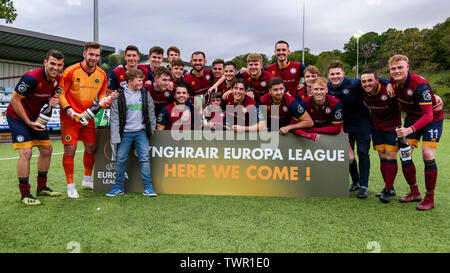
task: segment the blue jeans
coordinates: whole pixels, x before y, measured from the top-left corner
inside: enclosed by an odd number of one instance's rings
[[[116,154],[116,159],[117,163],[116,168],[116,177],[115,186],[123,188],[124,184],[126,167],[128,156],[129,151],[133,142],[137,152],[140,165],[141,175],[144,186],[144,188],[152,185],[152,182],[150,174],[150,166],[149,145],[149,141],[145,129],[135,132],[124,132],[120,143],[118,144]]]

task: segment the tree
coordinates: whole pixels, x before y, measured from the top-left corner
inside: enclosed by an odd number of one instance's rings
[[[362,35],[359,39],[359,56],[360,60],[364,60],[363,67],[374,66],[378,66],[376,61],[378,53],[377,51],[385,42],[385,37],[375,32],[369,32]],[[357,39],[352,36],[348,42],[344,46],[345,51],[343,56],[343,60],[348,63],[352,66],[356,66]]]
[[[233,58],[232,60],[236,65],[238,70],[242,68],[247,66],[247,58],[250,53],[248,53],[244,55],[240,55]],[[263,66],[265,66],[269,63],[267,55],[259,53],[262,57],[263,61]]]
[[[439,64],[440,68],[445,70],[450,68],[450,46],[449,48],[450,40],[450,16],[445,22],[436,25],[431,32],[428,41],[433,50],[432,57],[432,61]]]
[[[16,9],[14,7],[12,0],[0,0],[0,19],[5,19],[6,23],[11,23],[16,19],[17,15]]]

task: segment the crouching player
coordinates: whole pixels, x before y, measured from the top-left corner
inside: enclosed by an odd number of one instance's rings
[[[236,132],[260,131],[264,131],[267,129],[265,120],[259,111],[256,102],[252,98],[247,95],[248,90],[248,86],[246,81],[240,78],[237,78],[232,85],[232,93],[225,99],[226,106],[224,127],[229,130],[232,130]]]
[[[278,130],[280,134],[285,135],[290,131],[293,131],[312,127],[314,124],[310,116],[303,106],[302,108],[296,99],[287,92],[285,92],[284,84],[282,79],[278,77],[274,77],[269,80],[268,83],[269,92],[261,97],[260,108],[265,106],[267,110],[267,117],[268,130],[273,131]],[[278,126],[277,126],[271,122],[278,119]]]
[[[320,137],[319,133],[334,135],[338,134],[341,132],[343,120],[342,105],[338,99],[328,94],[328,90],[327,85],[328,81],[324,77],[319,77],[311,83],[311,96],[306,97],[303,101],[300,102],[300,105],[305,108],[311,117],[314,123],[314,127],[305,130],[306,132],[314,134],[314,140],[318,140]],[[350,153],[350,161],[352,161],[353,157]]]
[[[389,64],[391,79],[397,99],[406,115],[403,127],[396,129],[397,136],[407,138],[412,150],[418,147],[421,138],[423,137],[422,152],[425,168],[424,172],[425,178],[426,195],[424,201],[416,207],[419,210],[428,210],[434,208],[434,194],[437,178],[437,168],[435,160],[435,155],[442,132],[443,124],[443,108],[436,107],[437,101],[428,82],[423,78],[415,74],[409,72],[408,58],[403,55],[394,55],[389,60]],[[416,183],[416,172],[414,164],[412,160],[402,164],[402,170],[407,181],[412,191],[405,197],[398,200],[402,202],[421,201],[421,196]]]
[[[40,126],[36,121],[44,104],[48,104],[54,108],[59,102],[54,93],[60,79],[59,74],[64,66],[64,56],[61,52],[54,50],[50,50],[47,55],[44,61],[44,67],[38,68],[30,71],[25,74],[18,83],[12,96],[10,104],[7,109],[6,114],[7,121],[12,135],[13,148],[19,150],[19,159],[17,165],[17,172],[19,183],[19,187],[21,194],[21,202],[26,205],[38,205],[42,203],[30,194],[29,173],[33,146],[37,146],[39,150],[38,166],[37,189],[36,196],[58,196],[62,193],[53,191],[46,185],[47,179],[47,174],[51,160],[52,148],[47,129]]]
[[[393,185],[395,180],[398,168],[397,163],[397,155],[398,149],[396,141],[397,135],[395,130],[401,123],[401,114],[398,102],[395,98],[390,98],[387,92],[385,85],[380,84],[377,75],[376,70],[372,69],[365,69],[361,75],[361,84],[365,92],[364,96],[364,100],[371,110],[372,130],[372,138],[374,149],[378,152],[380,159],[380,169],[386,187],[377,195],[382,202],[386,203],[390,202],[390,197],[396,195]]]
[[[115,186],[105,196],[115,196],[124,194],[124,181],[128,155],[131,145],[134,144],[137,152],[140,165],[141,175],[144,186],[143,196],[157,196],[152,186],[150,171],[149,138],[153,135],[156,128],[156,120],[153,100],[146,88],[142,87],[145,75],[141,70],[135,69],[130,69],[125,74],[127,84],[122,88],[118,90],[120,97],[111,104],[111,144],[117,144],[116,158],[117,162]]]

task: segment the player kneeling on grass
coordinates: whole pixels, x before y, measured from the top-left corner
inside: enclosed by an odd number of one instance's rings
[[[53,191],[46,185],[47,179],[47,173],[50,164],[52,149],[47,129],[36,122],[42,108],[46,103],[52,107],[56,107],[59,102],[55,95],[55,91],[58,85],[60,78],[59,74],[64,66],[64,56],[61,52],[54,50],[50,50],[47,55],[44,61],[44,67],[35,69],[28,72],[22,77],[16,87],[6,112],[6,116],[12,137],[13,148],[19,150],[19,159],[17,165],[17,173],[19,181],[19,187],[21,194],[21,202],[26,205],[37,205],[41,204],[39,200],[35,199],[30,193],[29,174],[33,146],[38,146],[39,150],[37,186],[37,196],[58,196],[62,193]]]
[[[377,195],[382,202],[386,203],[390,202],[390,197],[396,195],[393,185],[395,180],[398,168],[397,163],[397,155],[398,149],[396,141],[397,135],[395,130],[401,123],[401,113],[398,101],[394,98],[390,98],[388,94],[387,87],[379,82],[376,70],[372,69],[365,69],[361,75],[361,84],[365,92],[363,99],[371,110],[372,130],[372,138],[374,149],[378,152],[380,159],[380,168],[385,185],[385,188]]]
[[[116,157],[117,163],[115,184],[111,191],[109,191],[105,196],[115,196],[124,194],[124,184],[126,165],[130,148],[133,142],[138,155],[144,188],[143,195],[148,196],[157,196],[152,186],[150,171],[149,138],[153,135],[156,127],[156,120],[153,100],[146,88],[142,87],[145,76],[142,71],[135,69],[129,69],[125,75],[127,84],[118,90],[120,97],[111,104],[111,119],[110,123],[111,143],[117,144]]]

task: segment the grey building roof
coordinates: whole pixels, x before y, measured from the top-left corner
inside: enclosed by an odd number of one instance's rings
[[[82,60],[83,45],[87,42],[52,35],[31,31],[0,25],[0,59],[4,59],[8,60],[35,63],[42,63],[48,50],[53,49],[61,51],[65,56],[65,66],[73,64]],[[102,58],[115,52],[115,48],[113,47],[102,45]]]

